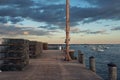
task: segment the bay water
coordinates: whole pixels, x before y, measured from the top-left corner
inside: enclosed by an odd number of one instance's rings
[[[74,49],[75,50],[75,54],[74,54],[77,58],[78,52],[78,50],[80,50],[84,53],[85,57],[86,67],[89,68],[89,57],[94,56],[96,60],[96,70],[97,74],[103,78],[104,80],[108,80],[108,68],[107,64],[111,63],[115,63],[117,66],[117,68],[118,80],[120,80],[120,44],[72,44],[71,46],[70,44],[70,49]],[[100,50],[99,51],[94,49],[95,48],[98,47],[102,49]]]

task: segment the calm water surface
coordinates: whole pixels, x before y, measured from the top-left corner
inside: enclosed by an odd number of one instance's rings
[[[97,74],[101,76],[104,80],[108,80],[108,69],[107,64],[111,62],[115,63],[117,65],[118,69],[118,80],[120,80],[120,45],[119,44],[115,45],[117,44],[113,44],[99,45],[92,45],[94,44],[90,45],[80,45],[76,44],[78,45],[71,45],[71,47],[70,48],[75,50],[75,56],[77,56],[78,52],[76,51],[80,50],[84,53],[86,58],[85,57],[87,69],[89,65],[89,58],[90,56],[94,56],[96,60],[96,66]],[[93,47],[99,47],[103,49],[105,51],[102,52],[98,52],[100,51],[93,50]]]

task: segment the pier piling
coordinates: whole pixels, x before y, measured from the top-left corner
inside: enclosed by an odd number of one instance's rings
[[[90,58],[89,56],[89,67],[91,71],[96,72],[95,59],[92,55]]]
[[[79,49],[78,52],[78,59],[79,63],[83,64],[84,66],[85,64],[85,60],[84,55]]]
[[[117,80],[117,66],[113,63],[109,63],[108,66],[108,70],[109,74],[108,72],[108,77],[109,79],[107,80]]]

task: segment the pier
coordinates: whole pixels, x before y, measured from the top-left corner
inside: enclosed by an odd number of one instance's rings
[[[14,80],[12,79],[17,80],[104,80],[95,73],[90,70],[89,70],[82,64],[81,64],[76,60],[68,61],[64,61],[64,58],[65,54],[59,50],[44,50],[42,55],[39,57],[35,59],[30,59],[29,65],[24,69],[26,70],[20,71],[10,71],[0,72],[0,80]]]

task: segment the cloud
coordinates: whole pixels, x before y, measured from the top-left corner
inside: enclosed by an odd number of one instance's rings
[[[28,34],[30,35],[43,36],[48,36],[53,34],[48,31],[40,30],[27,30],[26,32],[30,33]]]
[[[51,5],[52,3],[52,5],[57,4],[64,4],[66,2],[63,0],[34,0],[39,6],[41,4],[43,6],[47,5]],[[43,3],[45,4],[42,4]]]
[[[2,24],[0,24],[0,35],[12,35],[10,36],[15,35],[15,36],[22,33],[21,28],[17,27],[14,25]]]
[[[85,0],[92,5],[98,5],[96,6],[101,7],[114,6],[119,6],[120,4],[119,3],[120,1],[119,0],[113,1],[115,0],[104,0],[106,1],[102,0],[91,0],[93,1],[89,0]]]
[[[1,22],[5,22],[8,23],[6,22],[11,21],[11,23],[13,19],[7,20],[8,15],[11,19],[12,18],[21,17],[21,20],[20,20],[15,23],[22,21],[23,18],[24,20],[24,18],[39,22],[44,22],[49,25],[53,24],[57,26],[60,25],[58,26],[62,25],[60,24],[65,25],[65,5],[63,4],[59,4],[61,5],[55,4],[57,5],[49,5],[40,7],[40,6],[36,8],[30,7],[19,7],[21,8],[14,7],[10,7],[0,8],[0,16],[5,20],[1,20]]]
[[[41,28],[49,30],[56,30],[60,28],[58,28],[53,25],[47,25],[45,26],[41,26],[37,28]]]
[[[63,30],[63,28],[55,27],[55,25],[45,25],[45,26],[39,26],[38,28],[45,30],[50,33],[52,36],[54,33],[62,33],[60,31],[61,28]],[[52,33],[52,34],[51,33]]]
[[[99,16],[99,19],[109,19],[116,20],[120,20],[120,3],[119,5],[120,1],[120,0],[115,0],[117,1],[113,0],[91,0],[93,1],[89,0],[85,0],[92,5],[97,5],[98,11],[101,13],[97,16]],[[95,18],[94,16],[93,18]],[[95,13],[96,13],[96,12],[95,11]]]
[[[29,28],[23,27],[19,27],[16,25],[2,24],[0,24],[0,35],[14,36],[21,35],[32,35],[41,36],[48,35],[52,35],[49,31],[43,30],[38,30],[40,29],[36,30],[34,29],[27,27]]]
[[[77,27],[71,27],[70,30],[71,33],[80,33],[80,29]]]
[[[119,31],[120,29],[120,27],[116,27],[111,29],[113,31]]]
[[[78,22],[83,21],[85,23],[87,23],[99,20],[109,20],[107,19],[116,20],[120,20],[120,11],[119,6],[116,10],[116,6],[111,7],[109,6],[93,7],[95,8],[91,7],[85,7],[87,8],[83,7],[85,8],[74,6],[72,6],[70,10],[70,16],[71,26],[72,26],[78,25]],[[63,26],[65,26],[65,4],[52,4],[50,5],[46,5],[39,8],[39,10],[43,10],[43,12],[41,14],[35,16],[38,16],[36,17],[34,16],[36,15],[31,15],[32,19],[35,20],[39,21],[43,21],[49,24],[53,24],[56,25],[61,26],[61,24],[58,23],[62,23],[62,27]],[[36,13],[40,13],[39,11]],[[108,6],[110,4],[109,2]],[[101,6],[98,4],[97,4],[97,5]],[[34,14],[36,14],[35,12]]]
[[[26,7],[33,6],[34,2],[31,0],[0,0],[0,5],[5,6],[9,6],[22,7]]]
[[[106,34],[107,32],[107,30],[103,29],[102,30],[94,31],[88,29],[84,30],[80,30],[80,28],[78,27],[72,27],[70,31],[72,32],[70,33],[79,33],[92,34]]]
[[[6,18],[2,17],[0,17],[0,22],[3,23],[7,23],[8,20]]]
[[[29,35],[29,32],[28,31],[24,31],[23,34],[25,35]]]
[[[34,21],[40,22],[44,22],[48,25],[53,25],[57,27],[58,28],[63,30],[65,27],[65,1],[63,0],[57,0],[59,1],[53,0],[50,1],[46,0],[0,0],[0,22],[2,23],[6,23],[10,21],[11,22],[15,24],[24,20],[24,19],[28,19]],[[120,1],[118,0],[117,1],[111,0],[86,0],[86,2],[90,4],[92,6],[92,5],[96,5],[96,7],[86,7],[75,6],[71,6],[70,11],[70,16],[71,26],[75,26],[78,25],[79,22],[88,23],[99,20],[110,20],[108,19],[115,20],[120,20]],[[48,26],[50,30],[51,29],[55,29],[55,27]]]
[[[24,20],[23,18],[19,17],[13,17],[7,16],[5,17],[0,17],[0,22],[3,23],[11,22],[11,23],[15,24]]]
[[[74,22],[83,21],[84,23],[88,23],[99,20],[110,20],[108,19],[115,20],[120,20],[120,10],[113,10],[115,9],[112,10],[108,8],[107,9],[105,8],[86,8],[72,7],[71,10],[72,11],[71,14],[71,18],[72,20],[70,21]]]
[[[107,32],[107,30],[103,29],[104,30],[92,31],[88,31],[87,34],[106,34]]]

